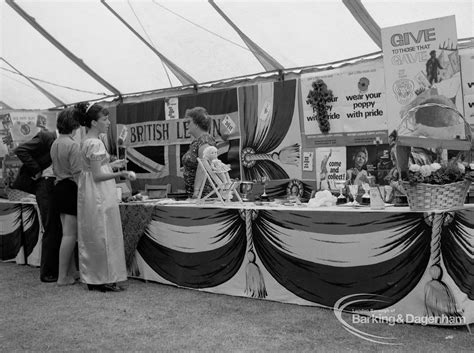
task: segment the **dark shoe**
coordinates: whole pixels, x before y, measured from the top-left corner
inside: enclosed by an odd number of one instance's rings
[[[87,286],[89,291],[91,291],[96,290],[101,292],[105,292],[107,291],[105,287],[103,286],[105,285],[100,285],[88,284]]]
[[[49,283],[53,282],[57,282],[58,278],[59,277],[51,275],[47,275],[45,276],[41,276],[40,278],[41,282]]]
[[[119,292],[123,291],[123,289],[115,284],[104,284],[98,285],[88,284],[88,288],[90,291],[95,290],[102,292]]]
[[[123,291],[123,288],[120,287],[115,283],[111,284],[104,284],[103,287],[108,291],[115,292],[119,292]]]

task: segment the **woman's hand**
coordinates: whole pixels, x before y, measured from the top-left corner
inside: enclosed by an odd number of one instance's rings
[[[117,159],[109,164],[112,169],[117,169],[126,167],[128,161],[124,159]]]
[[[130,173],[127,171],[121,171],[117,173],[118,176],[122,178],[129,179],[130,179]]]

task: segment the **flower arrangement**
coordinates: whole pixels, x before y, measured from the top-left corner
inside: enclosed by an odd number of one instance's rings
[[[408,177],[408,182],[412,185],[420,183],[439,185],[443,185],[453,183],[467,179],[471,179],[474,168],[474,164],[461,163],[455,160],[438,163],[437,162],[425,165],[412,164],[409,168]]]
[[[318,122],[319,127],[322,133],[328,133],[330,129],[330,126],[328,110],[329,106],[328,103],[332,101],[333,96],[333,92],[327,88],[326,83],[322,79],[318,79],[311,84],[313,89],[309,91],[307,98],[306,103],[311,105],[313,109],[313,113],[316,113],[316,117]]]

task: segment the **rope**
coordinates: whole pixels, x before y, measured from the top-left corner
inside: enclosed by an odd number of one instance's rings
[[[150,36],[148,34],[139,18],[134,9],[130,1],[130,0],[127,1],[127,2],[133,13],[135,17],[139,23],[143,31],[147,37],[152,46],[156,49],[156,47]],[[160,57],[160,61],[162,65],[168,79],[170,86],[173,87],[168,71],[165,64],[164,63]]]
[[[273,160],[272,156],[269,154],[250,154],[246,157],[250,160]]]
[[[32,80],[48,84],[54,86],[63,88],[78,92],[92,94],[102,96],[107,96],[107,94],[103,92],[102,93],[94,92],[86,90],[79,89],[54,83],[49,81],[25,75],[24,76]],[[0,67],[0,69],[12,73],[16,75],[21,76],[18,72],[13,71],[6,68]],[[36,90],[36,88],[23,83],[17,80],[15,80],[27,86]],[[14,79],[4,75],[4,76],[14,80]]]
[[[198,24],[193,22],[190,20],[158,3],[154,0],[153,1],[154,4],[171,13],[185,21],[209,33],[219,38],[236,46],[247,51],[251,51],[250,49],[220,35]]]
[[[444,213],[435,213],[433,217],[432,226],[432,237],[430,245],[431,247],[431,256],[432,266],[439,265],[441,257],[441,231],[444,220]]]
[[[252,210],[250,209],[246,209],[245,212],[246,232],[247,239],[248,245],[248,250],[253,250],[253,245],[252,226]]]

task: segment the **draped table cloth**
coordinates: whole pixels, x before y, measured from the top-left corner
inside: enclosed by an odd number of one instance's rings
[[[13,261],[19,264],[26,264],[36,266],[40,265],[42,230],[39,212],[35,203],[26,203],[12,202],[5,200],[0,200],[0,261]]]
[[[209,292],[350,311],[398,322],[406,322],[409,317],[416,323],[460,325],[474,322],[474,204],[450,211],[413,212],[406,208],[392,207],[379,211],[341,207],[314,209],[296,206],[273,207],[234,203],[226,206],[177,203],[133,203],[120,205],[124,233],[128,275],[146,280]],[[35,204],[0,203],[0,260],[15,260],[19,263],[39,264],[40,223]]]
[[[426,324],[461,325],[474,322],[474,206],[468,206],[452,211],[413,212],[406,208],[392,207],[379,211],[341,207],[314,209],[296,206],[270,207],[234,203],[230,206],[175,204],[154,206],[150,221],[137,243],[136,252],[129,260],[129,274],[146,280],[215,293],[256,298],[356,312],[396,322],[409,322]]]

